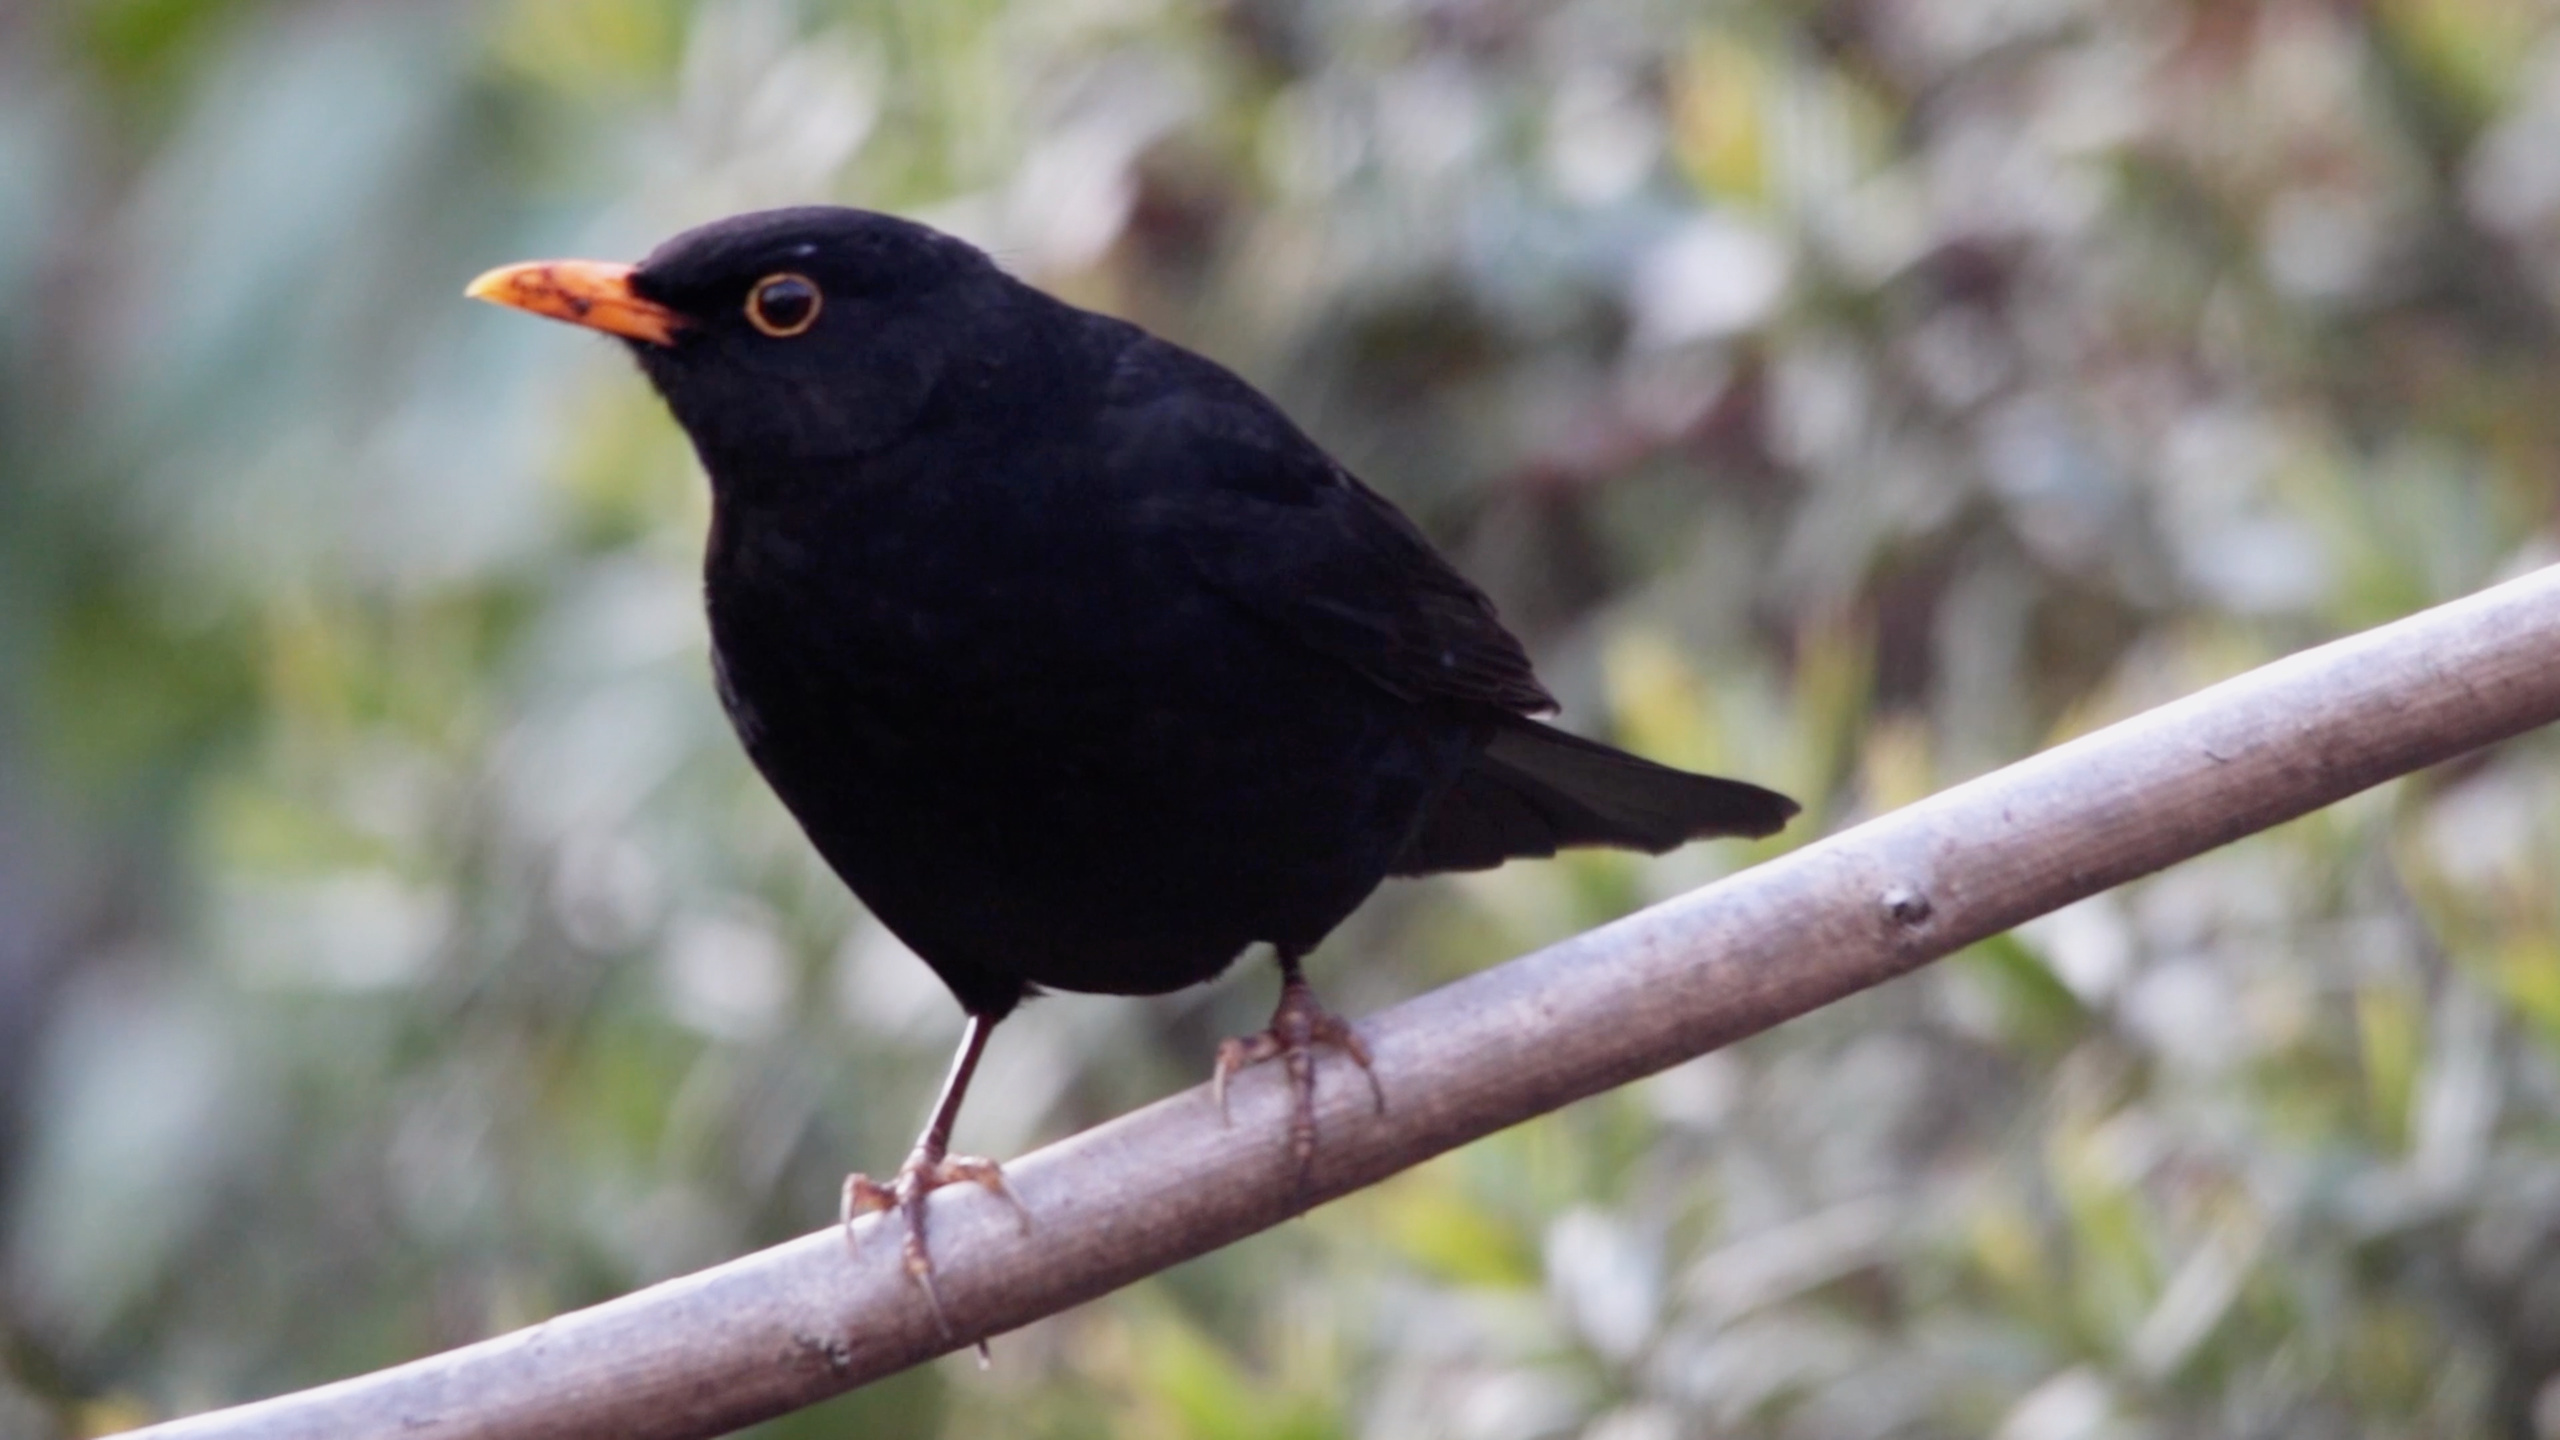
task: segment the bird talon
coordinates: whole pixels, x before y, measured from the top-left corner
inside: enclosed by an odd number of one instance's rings
[[[941,1297],[926,1236],[926,1202],[933,1190],[964,1182],[975,1183],[1005,1201],[1015,1213],[1020,1230],[1027,1235],[1031,1226],[1030,1212],[1004,1179],[1000,1165],[986,1157],[934,1155],[928,1147],[920,1147],[887,1185],[860,1174],[848,1175],[842,1192],[841,1219],[849,1247],[855,1244],[854,1222],[866,1214],[896,1212],[907,1222],[901,1249],[901,1267],[924,1294],[944,1339],[956,1338]]]
[[[1316,1049],[1323,1046],[1339,1050],[1356,1064],[1369,1084],[1376,1113],[1385,1113],[1384,1089],[1375,1072],[1372,1053],[1353,1027],[1321,1005],[1300,973],[1295,957],[1283,952],[1283,989],[1268,1028],[1254,1035],[1227,1039],[1219,1045],[1212,1080],[1213,1098],[1224,1118],[1228,1118],[1227,1083],[1235,1071],[1277,1056],[1284,1061],[1291,1094],[1291,1112],[1288,1131],[1289,1152],[1295,1164],[1297,1190],[1302,1196],[1312,1185],[1316,1135],[1315,1119]]]
[[[927,1236],[927,1200],[934,1189],[969,1181],[995,1194],[1013,1209],[1020,1229],[1027,1234],[1031,1227],[1030,1211],[1006,1181],[999,1164],[983,1156],[948,1154],[948,1140],[960,1100],[979,1059],[992,1019],[973,1014],[933,1115],[910,1155],[887,1184],[858,1173],[846,1176],[841,1193],[840,1218],[849,1249],[855,1246],[855,1222],[864,1215],[895,1211],[906,1223],[900,1251],[901,1268],[923,1293],[943,1339],[956,1340],[956,1334],[940,1293]]]
[[[1376,1076],[1372,1053],[1351,1024],[1328,1011],[1318,1010],[1310,1018],[1312,1043],[1329,1045],[1344,1052],[1358,1067],[1372,1093],[1374,1112],[1383,1116],[1387,1108],[1382,1084]]]
[[[1032,1218],[1027,1206],[1011,1188],[997,1162],[982,1156],[950,1156],[941,1161],[937,1171],[937,1184],[972,1182],[999,1198],[1014,1211],[1020,1233],[1029,1234],[1032,1228]]]
[[[929,1254],[923,1247],[920,1231],[911,1228],[903,1256],[904,1267],[909,1277],[922,1290],[941,1336],[946,1341],[956,1340],[956,1336],[939,1292]]]
[[[866,1215],[886,1212],[897,1208],[899,1201],[897,1190],[891,1185],[885,1185],[861,1173],[846,1175],[841,1194],[839,1219],[849,1248],[856,1247],[855,1223]]]
[[[1231,1125],[1232,1119],[1228,1098],[1228,1083],[1236,1071],[1285,1053],[1286,1048],[1280,1038],[1267,1030],[1249,1037],[1231,1037],[1221,1042],[1216,1053],[1212,1077],[1213,1099],[1221,1113],[1222,1123]]]

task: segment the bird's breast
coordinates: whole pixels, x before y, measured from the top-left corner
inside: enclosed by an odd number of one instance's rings
[[[1080,692],[1119,702],[1132,690],[1180,680],[1201,662],[1220,663],[1250,638],[1218,636],[1226,607],[1194,583],[1187,569],[1147,550],[1146,538],[1098,506],[1062,503],[1034,476],[991,479],[964,471],[923,481],[840,486],[815,505],[725,509],[716,516],[705,584],[715,636],[744,663],[746,651],[833,682],[941,689],[952,702],[1026,691],[1068,701]]]

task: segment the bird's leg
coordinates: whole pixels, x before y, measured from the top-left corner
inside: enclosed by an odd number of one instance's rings
[[[1213,1081],[1213,1096],[1225,1116],[1227,1080],[1236,1070],[1277,1056],[1283,1058],[1293,1095],[1289,1136],[1291,1153],[1296,1163],[1298,1188],[1302,1194],[1311,1182],[1315,1142],[1315,1048],[1322,1045],[1341,1050],[1360,1067],[1371,1089],[1376,1110],[1383,1114],[1386,1102],[1367,1047],[1350,1024],[1322,1006],[1303,976],[1298,952],[1284,947],[1278,951],[1283,985],[1270,1025],[1263,1033],[1222,1041],[1217,1053]]]
[[[998,1164],[984,1157],[948,1154],[949,1139],[964,1096],[995,1020],[973,1013],[929,1121],[908,1158],[890,1183],[883,1184],[857,1172],[845,1178],[839,1212],[849,1247],[854,1243],[854,1221],[866,1214],[896,1210],[907,1223],[901,1252],[905,1269],[924,1292],[946,1338],[952,1331],[934,1281],[934,1270],[926,1239],[925,1202],[932,1189],[961,1182],[975,1182],[1010,1203],[1026,1231],[1031,1221],[1027,1210],[1006,1184]]]

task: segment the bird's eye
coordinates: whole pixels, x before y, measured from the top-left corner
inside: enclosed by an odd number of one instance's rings
[[[758,282],[749,293],[745,307],[746,316],[752,325],[766,335],[778,338],[797,336],[809,329],[820,313],[822,298],[818,285],[804,276],[786,272],[768,276]]]

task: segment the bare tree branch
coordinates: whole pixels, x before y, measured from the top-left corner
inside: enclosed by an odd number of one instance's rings
[[[1659,906],[1397,1006],[1363,1025],[1391,1104],[1382,1118],[1346,1067],[1325,1066],[1316,1198],[1338,1197],[1475,1138],[1766,1029],[2040,914],[2403,774],[2560,718],[2560,567],[2256,670]],[[652,1440],[707,1436],[816,1401],[954,1349],[897,1263],[897,1237],[872,1221],[855,1255],[832,1229],[517,1332],[363,1377],[136,1432],[153,1437],[451,1437]],[[1188,1091],[1016,1161],[1008,1173],[1038,1223],[1025,1233],[994,1198],[968,1187],[938,1193],[932,1213],[941,1288],[961,1341],[1018,1327],[1289,1218],[1292,1188],[1281,1077],[1269,1066],[1238,1078],[1233,1125],[1223,1125],[1204,1088]]]

